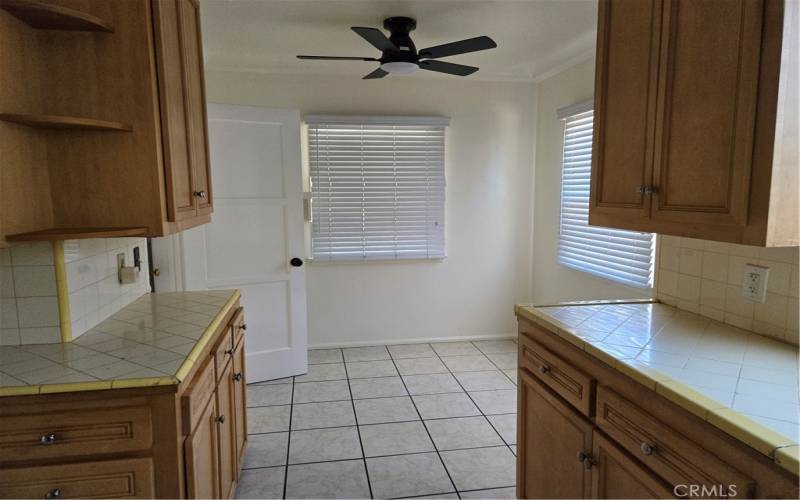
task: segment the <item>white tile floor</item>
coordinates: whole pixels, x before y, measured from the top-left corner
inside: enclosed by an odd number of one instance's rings
[[[237,498],[404,498],[408,497],[447,498],[515,498],[516,409],[516,342],[504,340],[310,350],[307,375],[248,385],[248,414],[249,440],[241,478],[236,494]]]

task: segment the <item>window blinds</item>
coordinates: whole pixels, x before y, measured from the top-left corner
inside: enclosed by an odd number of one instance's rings
[[[445,257],[445,213],[444,143],[446,118],[307,116],[309,165],[312,197],[312,254],[314,259],[324,261],[355,260],[432,259]]]
[[[572,114],[558,113],[565,121],[562,170],[560,233],[558,252],[558,262],[569,267],[637,287],[652,287],[654,270],[655,234],[643,233],[592,226],[588,224],[593,122],[593,110],[571,109]]]

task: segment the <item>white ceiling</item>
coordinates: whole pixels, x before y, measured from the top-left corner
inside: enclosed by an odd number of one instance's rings
[[[359,78],[376,68],[375,62],[347,61],[300,61],[294,57],[298,54],[379,57],[379,52],[350,30],[351,25],[381,28],[383,19],[392,16],[409,16],[417,19],[419,25],[411,35],[418,49],[480,35],[488,35],[498,43],[498,49],[451,57],[443,60],[481,67],[480,71],[467,78],[483,80],[518,81],[535,81],[571,63],[591,57],[595,44],[597,1],[593,0],[203,0],[201,7],[206,68],[286,74],[349,75]],[[413,77],[458,78],[422,70]]]

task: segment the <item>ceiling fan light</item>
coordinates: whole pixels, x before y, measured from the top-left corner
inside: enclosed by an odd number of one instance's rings
[[[418,64],[411,62],[396,61],[394,62],[386,62],[380,65],[381,69],[389,73],[398,74],[409,74],[414,72],[418,70],[419,68]]]

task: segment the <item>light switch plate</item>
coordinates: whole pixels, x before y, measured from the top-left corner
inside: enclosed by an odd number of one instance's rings
[[[770,268],[751,264],[744,265],[744,274],[742,288],[742,296],[749,300],[756,302],[764,303],[766,299],[767,284]]]

